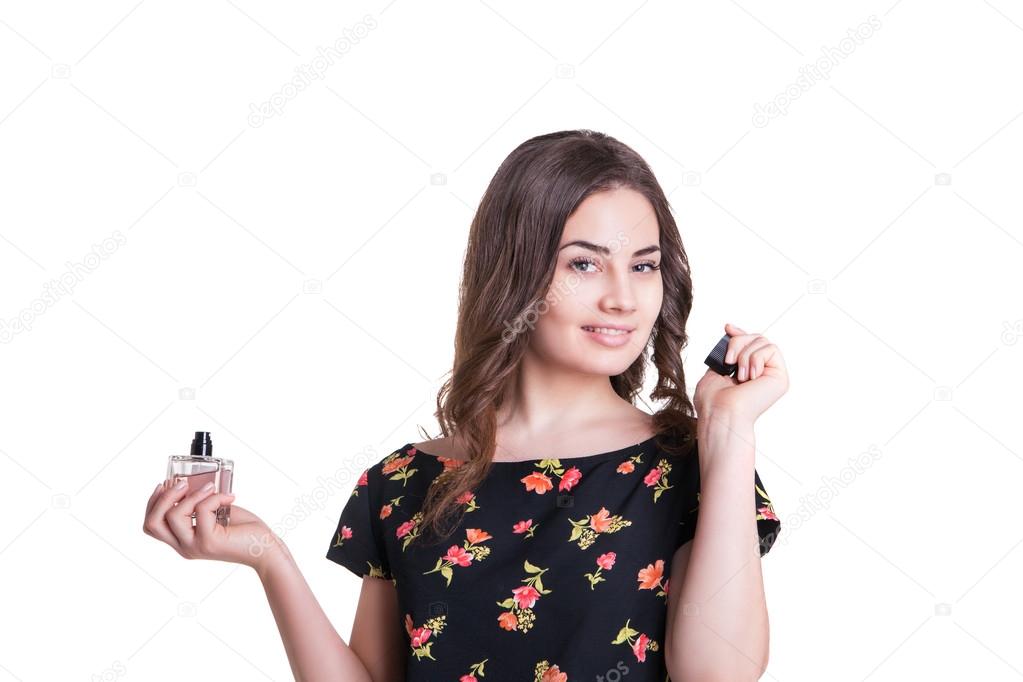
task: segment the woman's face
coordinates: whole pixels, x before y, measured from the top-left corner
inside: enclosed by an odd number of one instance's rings
[[[643,195],[630,188],[594,193],[586,198],[566,222],[560,242],[555,274],[543,308],[536,321],[531,349],[547,362],[559,364],[583,373],[613,376],[624,372],[642,352],[661,309],[663,290],[660,270],[659,228],[653,207]]]

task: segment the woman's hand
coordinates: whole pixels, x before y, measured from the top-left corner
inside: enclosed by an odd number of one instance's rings
[[[787,391],[789,383],[787,371],[779,349],[760,334],[749,334],[734,325],[725,324],[725,332],[731,336],[725,356],[725,363],[738,363],[736,377],[722,376],[709,367],[695,388],[694,404],[699,417],[714,412],[723,411],[752,423]]]
[[[187,485],[176,486],[169,480],[157,485],[148,501],[143,528],[145,533],[169,545],[182,556],[188,559],[209,559],[248,565],[259,571],[266,560],[282,546],[281,541],[262,520],[247,510],[232,503],[229,526],[217,524],[216,515],[218,507],[231,504],[235,495],[225,493],[213,494],[211,490],[195,490],[186,495]],[[191,516],[194,510],[197,522],[193,528]]]

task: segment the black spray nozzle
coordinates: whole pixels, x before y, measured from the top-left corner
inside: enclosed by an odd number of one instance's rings
[[[725,363],[725,357],[729,341],[731,337],[726,333],[717,343],[705,360],[705,364],[719,374],[725,376],[730,376],[734,374],[737,368],[737,363]]]
[[[212,441],[210,436],[210,432],[196,432],[191,445],[191,456],[196,457],[212,457]]]

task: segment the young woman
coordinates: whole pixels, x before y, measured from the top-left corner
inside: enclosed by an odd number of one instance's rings
[[[501,164],[480,203],[470,231],[461,287],[453,370],[438,395],[436,414],[443,438],[401,445],[364,471],[342,511],[326,556],[364,578],[351,638],[345,643],[327,619],[283,542],[257,516],[234,504],[229,528],[215,524],[215,510],[234,496],[156,487],[147,507],[145,530],[185,556],[239,562],[253,567],[261,578],[297,680],[430,681],[639,681],[756,680],[768,660],[768,623],[760,559],[771,547],[781,526],[754,465],[754,421],[788,389],[788,376],[778,347],[729,323],[727,361],[739,364],[735,378],[707,370],[688,398],[682,358],[693,293],[687,257],[665,195],[645,161],[629,147],[604,134],[579,129],[527,139]],[[650,398],[664,402],[653,415],[634,406],[649,355],[658,373]],[[254,542],[268,538],[266,552],[249,552]]]

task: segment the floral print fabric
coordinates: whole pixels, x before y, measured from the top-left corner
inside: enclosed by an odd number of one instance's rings
[[[460,525],[442,544],[420,542],[421,509],[428,485],[437,475],[463,462],[418,451],[410,442],[363,471],[343,509],[326,556],[357,575],[391,580],[398,592],[400,623],[406,635],[406,682],[479,682],[496,681],[555,682],[626,678],[631,682],[664,682],[667,678],[663,654],[671,562],[676,549],[694,538],[699,506],[699,468],[696,447],[683,456],[663,453],[652,439],[619,450],[582,457],[493,463],[490,473],[477,490],[465,491],[457,500],[466,509]],[[771,549],[781,525],[756,470],[752,495],[762,557]]]

